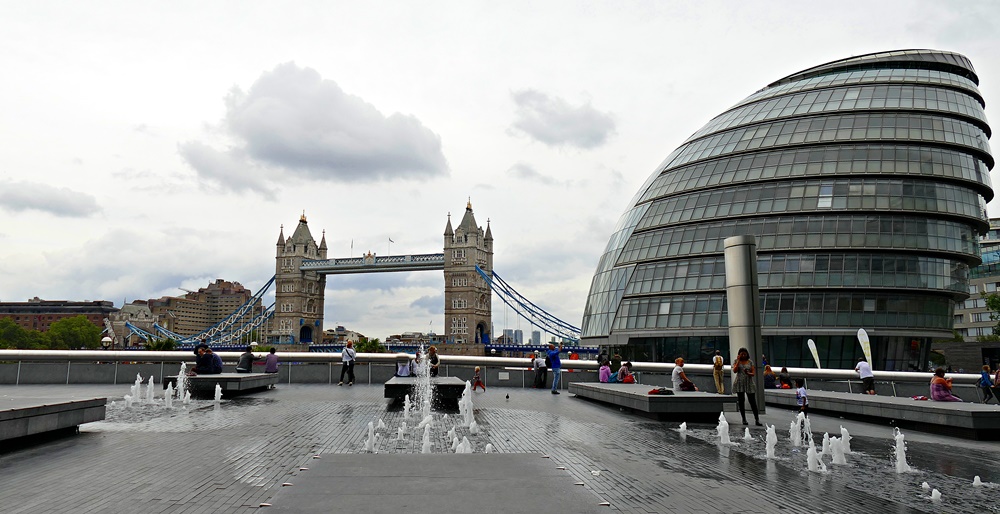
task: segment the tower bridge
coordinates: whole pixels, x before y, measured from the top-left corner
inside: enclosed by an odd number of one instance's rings
[[[532,325],[558,337],[575,341],[579,339],[580,329],[556,318],[518,293],[493,270],[493,236],[488,220],[485,229],[477,225],[470,200],[460,223],[453,228],[450,212],[443,232],[443,253],[380,256],[370,253],[358,257],[329,258],[324,230],[319,243],[313,238],[304,212],[290,236],[286,237],[282,225],[276,243],[275,274],[249,301],[213,327],[193,336],[180,335],[153,324],[153,333],[127,323],[127,329],[145,339],[167,336],[186,344],[202,340],[215,344],[235,344],[254,335],[269,343],[312,343],[320,339],[323,332],[326,276],[364,273],[444,271],[444,337],[450,353],[478,354],[483,351],[482,345],[491,343],[492,317],[492,293],[496,292],[508,308]],[[275,303],[265,308],[261,301],[273,283]]]

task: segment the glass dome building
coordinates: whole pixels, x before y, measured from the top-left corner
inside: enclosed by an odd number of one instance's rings
[[[777,80],[708,122],[663,161],[640,189],[620,219],[596,268],[582,322],[582,342],[606,347],[632,359],[671,362],[678,356],[705,364],[718,347],[729,361],[723,239],[747,233],[756,236],[763,343],[770,364],[789,366],[814,366],[806,341],[815,340],[823,367],[852,369],[861,351],[855,335],[860,327],[869,332],[876,370],[925,369],[932,339],[951,338],[955,305],[969,296],[969,269],[981,263],[978,235],[989,229],[985,203],[994,197],[988,173],[994,164],[987,141],[991,134],[973,65],[966,57],[947,51],[903,50],[857,56],[820,65]]]

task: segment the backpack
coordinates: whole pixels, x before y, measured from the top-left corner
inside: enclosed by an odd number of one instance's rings
[[[722,370],[723,368],[723,360],[721,356],[716,356],[713,360],[714,371],[715,370]]]
[[[545,359],[545,364],[546,368],[550,368],[551,366],[551,360],[549,356],[546,356]]]

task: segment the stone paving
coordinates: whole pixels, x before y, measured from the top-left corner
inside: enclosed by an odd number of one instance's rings
[[[735,445],[719,446],[714,424],[690,425],[687,434],[679,434],[676,423],[660,423],[564,394],[552,395],[546,390],[491,388],[485,393],[475,393],[475,418],[481,430],[478,435],[459,425],[457,435],[468,437],[477,453],[490,443],[499,453],[534,453],[550,456],[554,466],[564,466],[572,481],[583,481],[594,502],[609,501],[609,511],[702,513],[725,512],[1000,512],[1000,469],[995,465],[1000,443],[973,442],[907,431],[908,461],[915,471],[900,475],[894,469],[890,428],[816,415],[810,416],[817,443],[825,431],[837,436],[841,424],[854,436],[847,466],[833,466],[826,457],[827,473],[808,472],[804,448],[792,448],[787,439],[792,412],[771,408],[761,421],[778,426],[777,460],[766,460],[762,428],[751,427],[752,441],[743,440],[743,426],[734,424],[729,431]],[[77,436],[0,448],[0,502],[6,513],[50,512],[235,513],[256,511],[299,473],[318,453],[364,453],[368,422],[387,424],[374,449],[380,453],[421,453],[421,442],[411,415],[406,439],[397,441],[397,429],[404,420],[402,409],[388,407],[380,385],[344,387],[321,385],[281,385],[277,389],[220,403],[201,401],[168,409],[161,406],[138,405],[126,410],[121,400],[108,407],[108,420],[84,425]],[[58,394],[68,398],[103,396],[122,398],[129,386],[88,385],[84,386],[0,386],[0,402],[31,394]],[[451,441],[445,433],[459,423],[456,413],[435,415],[433,434],[434,452],[451,452]],[[937,503],[921,485],[925,481],[943,496]],[[543,505],[539,512],[562,512],[557,505]],[[541,490],[526,494],[526,501],[545,496]],[[740,421],[737,413],[726,413],[730,424]],[[988,485],[972,487],[975,474]]]

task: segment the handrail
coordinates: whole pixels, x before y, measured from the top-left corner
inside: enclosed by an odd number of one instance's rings
[[[189,351],[140,351],[72,350],[9,350],[0,350],[0,361],[18,361],[121,362],[194,362],[194,355]],[[533,358],[492,357],[469,355],[439,355],[442,365],[451,365],[517,367],[528,368],[532,367]],[[858,380],[860,376],[852,369],[791,368],[787,370],[792,377],[811,379]],[[331,363],[342,362],[340,353],[298,352],[275,352],[281,362],[316,363]],[[894,382],[929,383],[933,373],[924,372],[882,371],[874,370],[875,380]],[[357,363],[397,363],[412,359],[412,353],[357,353]],[[671,373],[675,363],[633,362],[632,371]],[[576,370],[598,370],[598,361],[563,359],[561,368]],[[696,375],[712,375],[714,366],[708,364],[684,364],[685,373]],[[947,373],[955,384],[977,384],[980,374],[963,373]],[[236,362],[242,352],[226,352],[215,352],[226,362]],[[725,369],[726,376],[731,373],[728,365]],[[758,376],[763,374],[758,367]],[[262,356],[264,352],[254,352]]]

